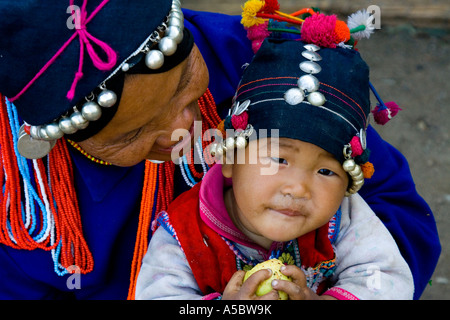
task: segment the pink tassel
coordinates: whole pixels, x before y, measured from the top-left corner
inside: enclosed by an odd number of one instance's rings
[[[372,110],[373,115],[376,123],[380,125],[384,125],[385,124],[395,116],[398,112],[402,110],[395,102],[385,102],[387,103],[377,105],[374,110]]]

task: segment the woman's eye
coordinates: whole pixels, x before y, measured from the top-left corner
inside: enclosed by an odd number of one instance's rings
[[[283,164],[287,165],[288,164],[287,160],[286,160],[282,158],[271,157],[271,159],[272,161],[277,163],[279,164]]]
[[[317,172],[319,172],[319,174],[327,176],[331,176],[335,174],[334,172],[328,169],[321,169]]]

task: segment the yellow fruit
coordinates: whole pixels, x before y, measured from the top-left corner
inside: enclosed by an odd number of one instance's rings
[[[256,294],[257,296],[261,296],[268,293],[273,289],[271,283],[275,279],[283,280],[292,281],[291,277],[286,276],[281,273],[280,269],[284,264],[278,259],[271,259],[258,264],[248,271],[246,273],[243,281],[245,282],[251,275],[260,270],[267,269],[272,269],[272,276],[268,279],[261,282],[257,289]],[[279,296],[279,300],[288,300],[288,295],[282,291],[278,291]]]

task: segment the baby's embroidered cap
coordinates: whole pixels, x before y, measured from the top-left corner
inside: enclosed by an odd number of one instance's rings
[[[343,166],[354,182],[347,192],[356,193],[364,182],[364,178],[370,178],[374,171],[373,166],[368,160],[370,152],[366,144],[366,129],[369,123],[370,107],[370,94],[371,88],[381,103],[375,109],[378,118],[389,119],[398,111],[397,107],[391,110],[392,103],[384,104],[369,81],[369,68],[354,47],[357,41],[363,38],[368,38],[373,31],[371,16],[365,12],[360,12],[349,17],[349,22],[339,21],[335,15],[329,16],[322,14],[315,8],[303,9],[291,15],[280,12],[277,1],[264,1],[252,0],[245,3],[242,22],[247,30],[249,38],[252,42],[255,55],[245,70],[236,94],[228,117],[224,120],[223,129],[235,129],[234,137],[229,137],[222,143],[216,144],[212,151],[219,156],[231,147],[246,147],[246,138],[263,130],[270,137],[272,129],[278,129],[278,137],[292,138],[314,144],[331,153]],[[379,116],[382,111],[388,116]]]

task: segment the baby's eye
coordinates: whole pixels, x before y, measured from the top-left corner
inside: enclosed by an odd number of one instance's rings
[[[331,176],[335,174],[334,172],[328,169],[321,169],[317,172],[319,172],[319,174],[327,176]]]
[[[271,160],[279,164],[283,164],[287,165],[288,164],[287,160],[283,159],[284,158],[271,157]]]

